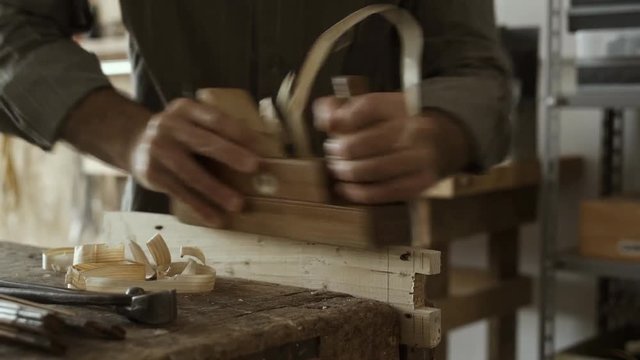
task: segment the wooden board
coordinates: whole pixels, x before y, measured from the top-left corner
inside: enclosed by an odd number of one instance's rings
[[[213,293],[196,295],[183,295],[178,297],[178,321],[172,325],[155,328],[134,324],[107,308],[60,306],[80,317],[120,325],[126,328],[128,340],[122,341],[104,341],[76,336],[65,339],[70,347],[66,358],[81,360],[143,359],[158,360],[171,358],[185,360],[209,359],[213,360],[250,359],[314,359],[329,360],[372,359],[377,360],[398,359],[399,325],[397,311],[383,303],[331,292],[317,291],[238,279],[220,278]],[[15,244],[0,242],[0,271],[3,279],[59,286],[63,284],[63,275],[46,273],[41,268],[41,249]],[[0,344],[0,359],[38,360],[55,358],[36,351]]]
[[[359,248],[370,248],[388,245],[412,245],[416,247],[433,248],[439,243],[481,233],[505,230],[535,221],[537,216],[538,190],[534,187],[446,199],[433,199],[416,202],[414,218],[424,222],[416,227],[415,237],[411,238],[411,225],[407,207],[403,204],[375,206],[344,206],[255,198],[249,199],[247,212],[231,216],[228,228],[238,231],[299,240]],[[179,215],[181,220],[191,224],[200,224],[199,220],[192,215],[189,209],[181,209],[182,204],[176,202],[173,212]]]
[[[451,241],[457,238],[490,232],[500,231],[512,228],[535,221],[537,217],[538,191],[536,187],[523,188],[448,199],[435,199],[423,200],[419,205],[417,219],[424,221],[414,240],[413,246],[431,248],[437,247],[441,243]]]
[[[439,341],[439,310],[426,308],[422,291],[424,278],[418,275],[438,274],[440,267],[440,253],[436,251],[404,247],[388,247],[377,249],[362,250],[316,243],[310,243],[229,231],[211,229],[183,224],[172,216],[141,213],[108,213],[104,220],[104,240],[111,243],[132,240],[142,241],[159,231],[166,241],[172,254],[176,254],[181,245],[198,246],[206,253],[208,263],[216,268],[218,274],[308,288],[334,291],[386,302],[395,307],[404,318],[403,323],[413,323],[402,327],[413,331],[402,333],[402,343],[424,347],[434,347]]]
[[[634,261],[640,260],[640,215],[640,196],[635,196],[619,197],[585,201],[580,206],[580,254],[587,256],[592,256],[617,260]]]
[[[506,315],[511,313],[520,307],[530,304],[532,297],[532,282],[528,277],[519,276],[512,279],[499,281],[486,271],[475,269],[451,269],[450,294],[445,298],[433,300],[434,305],[442,310],[442,331],[446,332],[452,329],[486,318]]]
[[[237,231],[321,243],[362,248],[368,248],[389,245],[409,245],[411,241],[410,221],[407,206],[403,204],[374,206],[351,206],[329,205],[306,202],[299,202],[261,198],[248,198],[245,211],[229,216],[227,228]],[[172,212],[185,222],[190,224],[201,225],[201,221],[192,214],[191,210],[179,202],[174,202]]]
[[[539,161],[535,160],[526,160],[528,161],[508,162],[492,167],[482,174],[477,175],[467,174],[457,174],[442,180],[424,192],[422,197],[433,199],[447,199],[520,188],[533,186],[541,183],[541,169]],[[583,168],[583,161],[581,157],[575,156],[567,156],[560,159],[560,174],[562,182],[572,182],[581,176]]]
[[[324,161],[317,159],[302,160],[294,159],[262,159],[259,171],[255,174],[244,174],[222,166],[216,167],[215,172],[222,181],[246,195],[254,197],[266,197],[276,199],[291,200],[321,203],[330,203],[330,194],[328,182],[328,176]]]

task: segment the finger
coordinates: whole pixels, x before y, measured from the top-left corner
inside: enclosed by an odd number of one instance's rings
[[[154,188],[171,196],[174,197],[187,205],[200,217],[202,221],[211,226],[216,227],[222,227],[224,224],[224,214],[213,205],[207,201],[199,194],[192,191],[169,170],[157,162],[147,170],[147,178],[154,184]]]
[[[253,150],[257,142],[258,136],[256,131],[244,125],[239,121],[219,110],[214,107],[188,99],[178,99],[168,107],[168,111],[175,116],[186,118],[204,128],[216,133],[225,138],[242,146]]]
[[[411,200],[417,197],[423,191],[437,181],[437,176],[429,170],[426,170],[421,172],[387,181],[369,184],[353,183],[338,183],[336,186],[336,192],[346,199],[357,203],[370,204],[377,204]]]
[[[331,119],[335,113],[345,102],[343,99],[339,99],[333,96],[319,98],[314,101],[313,105],[314,123],[317,130],[325,132],[330,132],[330,127]]]
[[[321,102],[319,111],[321,115],[324,115],[324,125],[325,131],[329,133],[344,134],[353,132],[364,128],[383,120],[397,118],[407,117],[405,101],[403,93],[373,93],[355,97],[336,109],[335,102],[331,103],[327,101]]]
[[[388,153],[397,148],[398,139],[402,137],[405,120],[401,119],[393,119],[395,120],[383,121],[370,127],[354,133],[330,138],[325,142],[324,147],[325,153],[331,157],[350,160],[376,156],[383,154]]]
[[[376,157],[358,160],[330,160],[327,164],[330,171],[335,178],[342,181],[353,182],[370,182],[383,181],[418,172],[427,169],[435,171],[433,157],[430,151],[426,149],[408,149]]]
[[[216,204],[230,212],[238,212],[242,210],[244,203],[243,197],[239,193],[217,180],[212,174],[208,172],[189,155],[181,150],[159,150],[157,154],[157,159],[183,183],[193,191],[203,196],[209,201]]]
[[[259,158],[256,154],[237,144],[228,140],[214,132],[195,126],[181,119],[173,119],[167,118],[161,123],[159,132],[162,136],[175,139],[191,151],[197,154],[210,158],[226,165],[238,171],[248,173],[255,172],[259,164]]]

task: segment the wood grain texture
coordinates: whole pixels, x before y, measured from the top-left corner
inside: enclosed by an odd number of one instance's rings
[[[257,174],[246,174],[221,166],[214,168],[222,181],[246,195],[254,197],[266,197],[274,199],[292,200],[319,203],[329,203],[331,197],[328,184],[328,175],[324,161],[320,159],[299,160],[295,159],[262,159]]]
[[[215,267],[218,274],[308,288],[335,291],[386,302],[394,306],[402,317],[404,328],[412,331],[402,333],[401,341],[425,347],[434,347],[440,340],[439,326],[440,316],[439,310],[427,308],[423,296],[416,296],[415,287],[424,288],[422,275],[437,274],[440,270],[440,254],[436,251],[404,247],[387,247],[375,249],[360,249],[316,243],[312,243],[185,225],[172,216],[140,213],[110,213],[105,217],[104,224],[105,241],[118,242],[129,239],[139,239],[148,237],[159,229],[173,254],[183,245],[200,247],[207,256],[207,263]]]
[[[245,212],[229,215],[226,228],[231,230],[268,236],[288,238],[297,240],[360,248],[370,248],[389,245],[408,245],[411,241],[410,221],[407,208],[404,204],[373,206],[343,206],[258,198],[247,198]],[[201,221],[181,202],[173,202],[172,212],[187,224],[202,225]]]
[[[621,260],[636,261],[640,260],[640,213],[640,198],[636,196],[628,196],[585,201],[580,205],[580,251],[581,255]]]
[[[396,311],[387,305],[376,301],[355,298],[341,294],[235,279],[221,278],[214,292],[208,294],[179,296],[179,318],[176,324],[156,329],[130,323],[110,310],[93,307],[61,307],[80,316],[123,326],[127,331],[127,341],[115,342],[73,338],[66,339],[71,345],[67,357],[71,359],[103,360],[120,359],[128,360],[177,358],[186,360],[207,359],[280,359],[284,358],[301,359],[398,359],[398,341],[399,323]],[[39,269],[41,249],[8,243],[0,243],[0,269],[4,279],[60,286],[64,283],[61,276],[47,273]],[[54,359],[43,354],[26,349],[0,344],[0,359]],[[296,353],[296,349],[308,351],[306,357]]]
[[[212,88],[198,90],[196,94],[197,100],[205,104],[213,106],[227,115],[236,119],[246,126],[256,131],[259,135],[255,145],[258,150],[258,154],[265,157],[281,158],[286,156],[283,145],[280,139],[280,134],[271,133],[272,127],[268,127],[263,121],[260,116],[256,101],[252,97],[247,91],[240,89]]]

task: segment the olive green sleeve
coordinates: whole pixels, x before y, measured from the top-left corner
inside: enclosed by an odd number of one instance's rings
[[[423,101],[424,106],[440,110],[451,115],[465,126],[474,142],[474,165],[481,168],[486,168],[503,160],[507,152],[509,139],[509,124],[508,117],[511,104],[510,69],[499,43],[494,16],[493,0],[433,0],[429,1],[415,0],[412,11],[423,25],[425,34]]]
[[[0,2],[0,131],[12,133],[32,142],[45,149],[51,148],[59,136],[59,131],[68,114],[77,103],[94,89],[110,86],[108,79],[102,74],[99,62],[95,56],[85,51],[71,39],[72,27],[71,1],[63,0],[24,0],[16,1],[6,0]]]

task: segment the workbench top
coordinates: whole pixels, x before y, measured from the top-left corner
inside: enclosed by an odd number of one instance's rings
[[[71,359],[248,359],[398,359],[399,328],[397,316],[391,307],[379,302],[351,297],[346,295],[229,278],[218,278],[213,293],[179,296],[179,318],[175,324],[160,328],[150,328],[134,324],[106,309],[97,308],[63,307],[85,318],[93,318],[124,326],[127,330],[127,341],[107,341],[77,338],[65,340],[69,348],[66,356]],[[41,249],[7,242],[0,242],[0,278],[8,280],[63,286],[63,275],[45,272],[41,267]],[[0,359],[46,359],[55,357],[39,352],[0,343]]]

